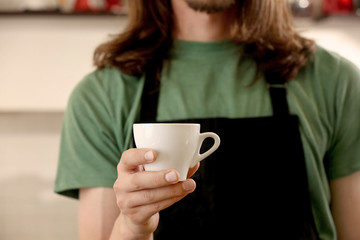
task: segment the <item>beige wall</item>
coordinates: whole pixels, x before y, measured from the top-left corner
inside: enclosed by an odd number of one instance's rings
[[[6,16],[0,16],[0,111],[64,111],[67,99],[75,84],[87,73],[93,70],[92,61],[92,55],[96,46],[107,40],[108,35],[117,33],[121,31],[126,21],[126,17],[102,16]]]
[[[61,124],[63,114],[59,113],[0,113],[0,240],[44,240],[77,239],[77,221],[76,217],[77,201],[71,200],[58,196],[53,193],[53,184],[57,163],[58,148],[59,144]]]
[[[0,194],[0,240],[52,240],[77,239],[77,201],[58,196],[53,193],[53,184],[55,176],[62,118],[66,105],[67,99],[72,89],[85,74],[93,70],[92,63],[92,54],[95,47],[106,39],[109,34],[120,32],[124,25],[127,17],[98,16],[0,16]]]

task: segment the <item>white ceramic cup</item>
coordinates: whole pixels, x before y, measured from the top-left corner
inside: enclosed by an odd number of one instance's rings
[[[220,139],[218,135],[212,132],[200,133],[200,124],[133,124],[133,130],[135,142],[137,148],[146,148],[151,149],[157,152],[157,158],[155,162],[144,166],[146,171],[157,171],[169,169],[174,169],[178,171],[180,175],[180,181],[186,180],[189,168],[194,167],[199,162],[207,157],[215,151],[220,146]],[[206,138],[214,138],[214,144],[210,149],[204,153],[200,154],[200,149],[203,143]]]

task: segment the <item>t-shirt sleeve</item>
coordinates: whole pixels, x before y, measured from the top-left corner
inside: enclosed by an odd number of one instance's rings
[[[328,171],[328,175],[330,180],[346,176],[360,170],[360,70],[354,65],[346,60],[341,59],[337,88],[334,100],[335,102],[334,112],[335,120],[334,133],[331,141],[332,143],[327,154],[329,166]]]
[[[58,167],[55,183],[55,192],[73,198],[78,198],[78,189],[89,187],[107,187],[111,188],[116,179],[117,175],[116,167],[121,155],[112,126],[112,114],[107,101],[106,94],[103,90],[101,84],[94,77],[94,75],[89,75],[82,81],[77,86],[71,94],[63,121]]]

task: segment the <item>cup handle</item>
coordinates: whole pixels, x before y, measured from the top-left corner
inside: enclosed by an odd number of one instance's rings
[[[206,133],[201,133],[199,139],[199,143],[197,151],[195,154],[194,159],[192,163],[191,168],[195,166],[196,164],[204,159],[213,153],[220,145],[220,138],[217,134],[210,132],[204,132]],[[206,138],[212,138],[214,139],[214,143],[212,147],[209,150],[202,154],[200,154],[200,150],[203,143]]]

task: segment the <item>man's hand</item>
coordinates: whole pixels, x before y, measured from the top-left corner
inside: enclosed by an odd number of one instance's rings
[[[144,165],[156,161],[156,152],[148,149],[131,149],[124,152],[118,165],[117,169],[118,173],[118,177],[114,185],[114,189],[116,196],[118,206],[121,212],[118,219],[120,230],[123,234],[136,239],[142,239],[151,238],[152,234],[157,228],[159,220],[159,212],[164,209],[172,205],[183,198],[188,194],[194,191],[196,186],[194,181],[191,178],[183,182],[179,182],[179,173],[174,170],[165,170],[156,172],[144,171]],[[189,177],[196,172],[200,164],[189,170]]]

